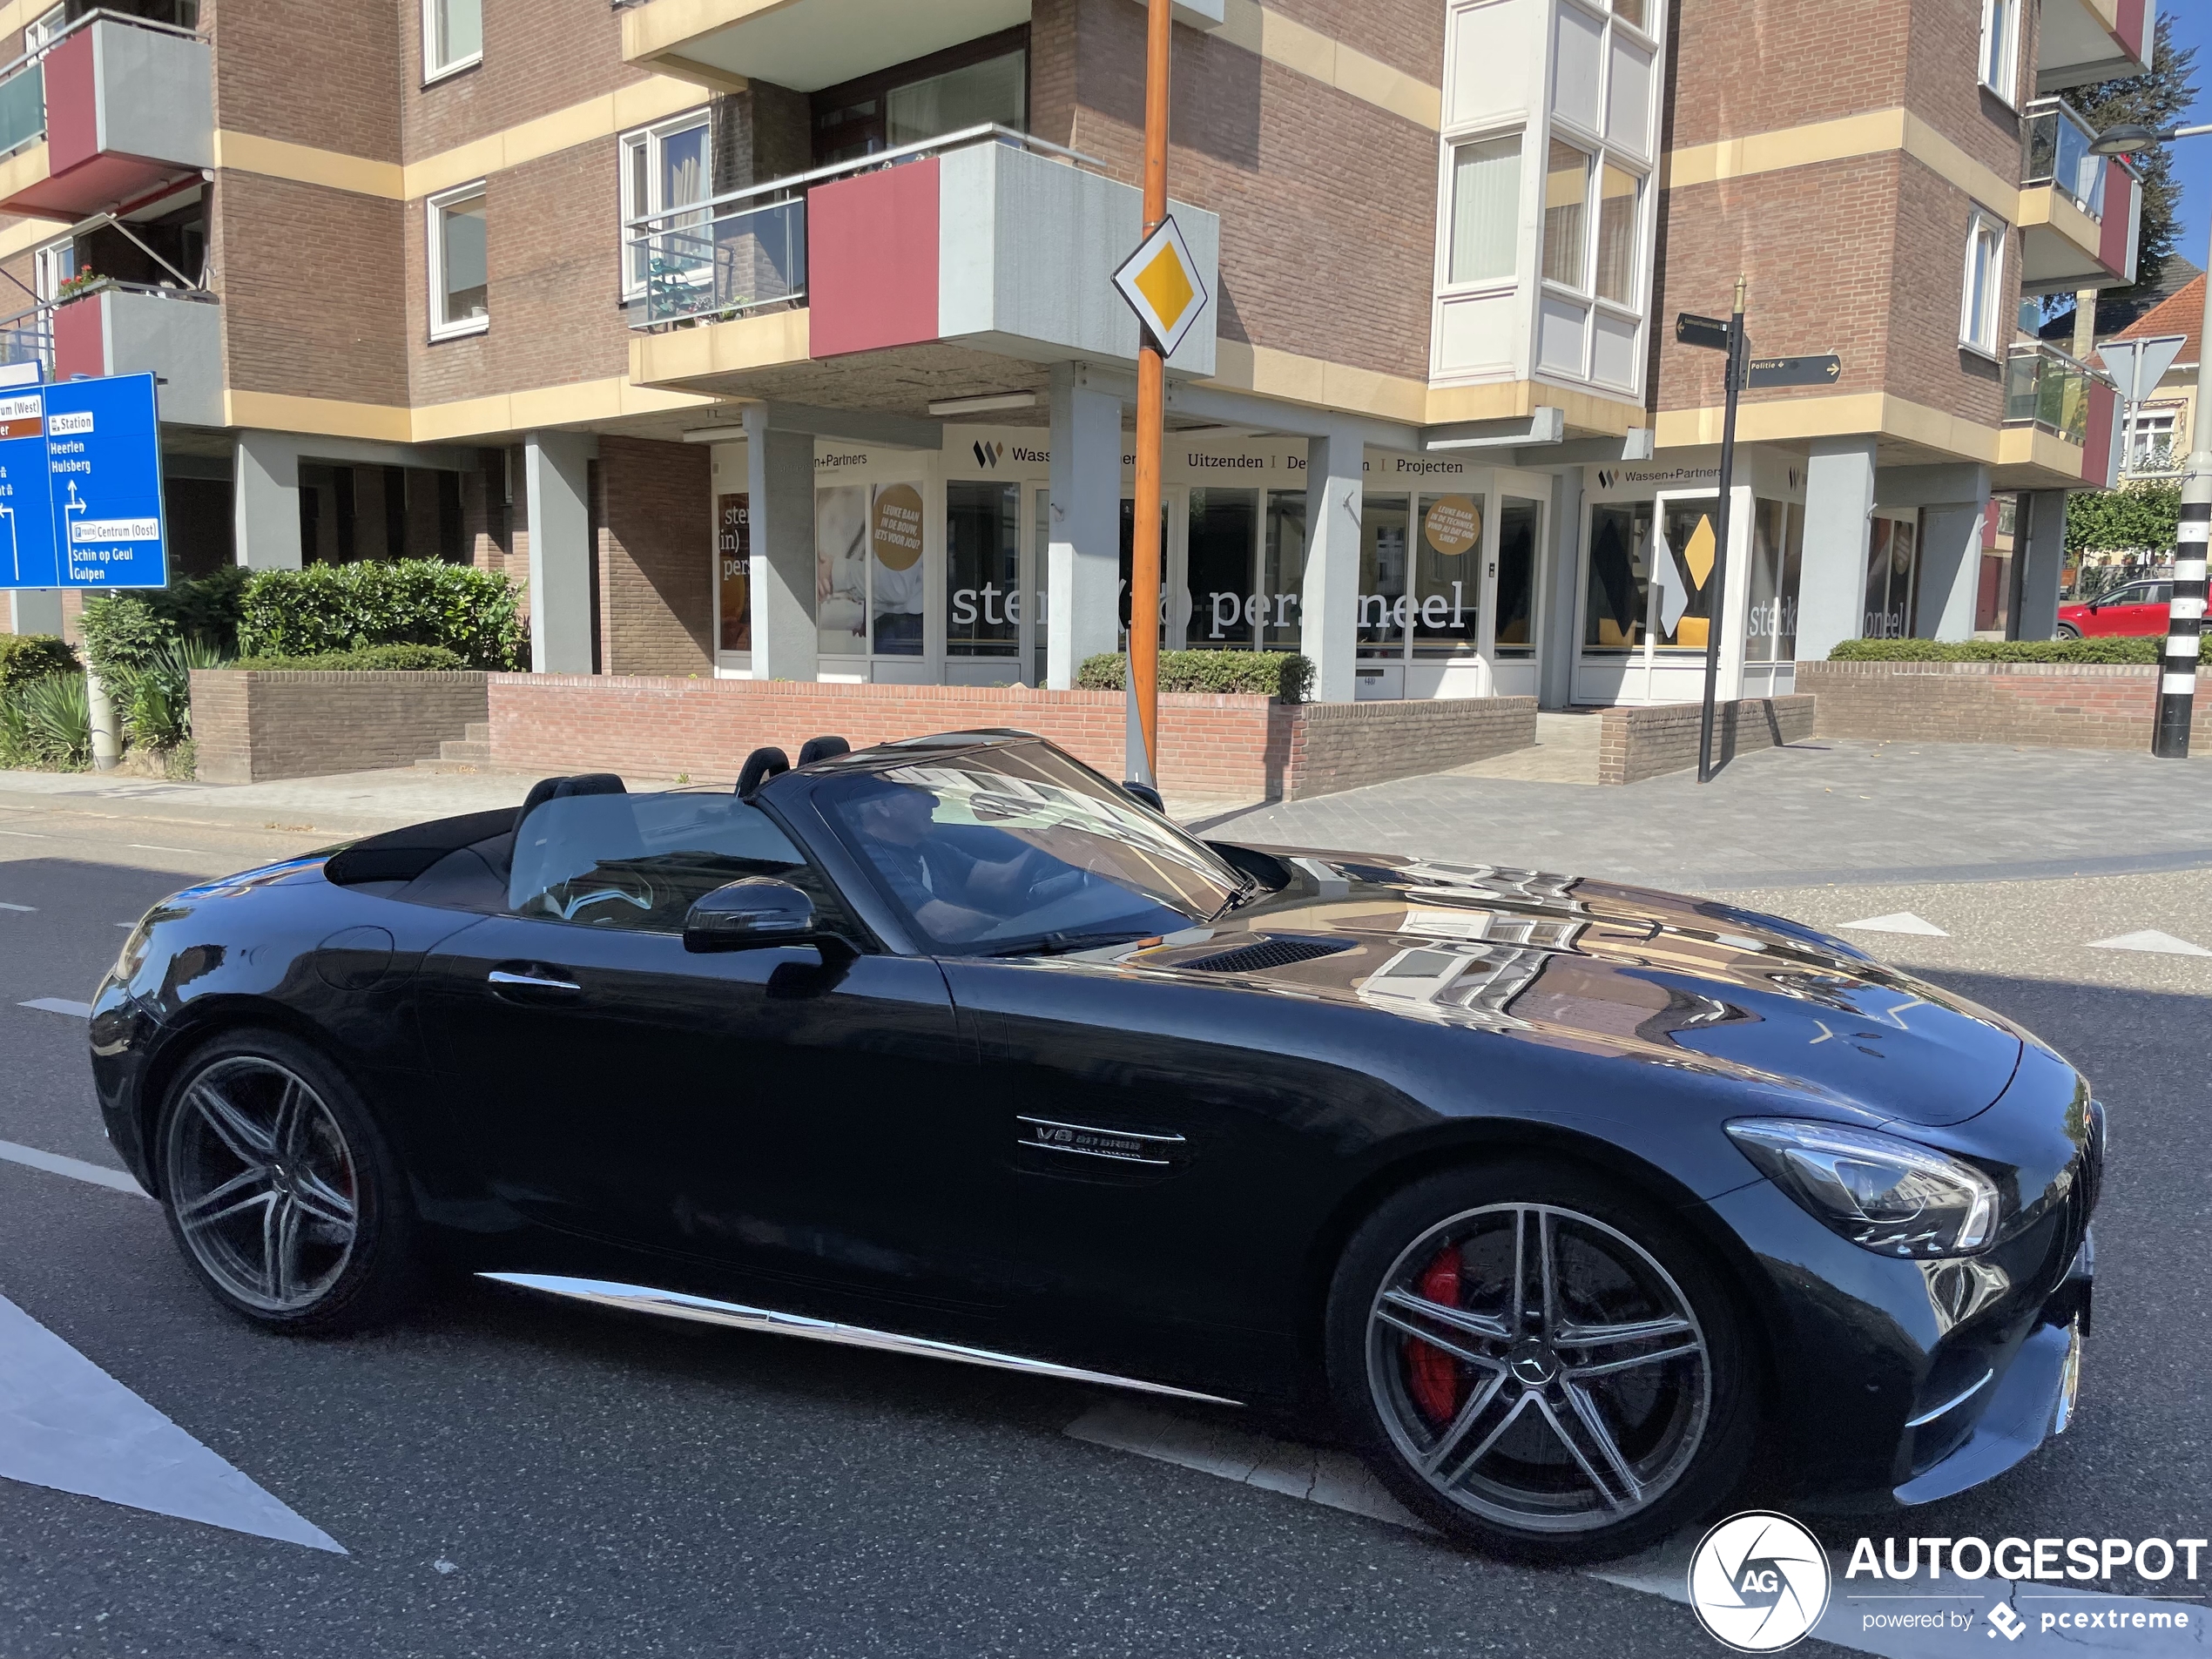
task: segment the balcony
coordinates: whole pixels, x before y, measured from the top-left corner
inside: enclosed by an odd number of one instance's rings
[[[1142,192],[1103,173],[1093,159],[1001,127],[985,125],[632,220],[626,229],[626,273],[635,290],[633,379],[672,388],[730,390],[732,362],[760,367],[895,349],[948,346],[1042,364],[1067,360],[1133,361],[1138,327],[1109,275],[1141,238]],[[1217,292],[1218,216],[1182,203],[1174,213],[1210,293]],[[1214,373],[1215,334],[1211,307],[1170,359],[1170,372],[1198,377]],[[771,353],[697,337],[752,323]],[[772,325],[769,315],[802,311],[805,318]]]
[[[166,182],[214,165],[211,56],[206,38],[173,24],[102,10],[89,13],[0,73],[0,212],[71,222],[145,194]]]
[[[2119,458],[2118,428],[2122,402],[2112,378],[2047,344],[2021,341],[2012,347],[2006,365],[2005,436],[2027,440],[2025,445],[2006,443],[2006,460],[2032,461],[2101,487],[2110,487]],[[2072,458],[2036,441],[2040,434],[2078,452]]]
[[[623,11],[623,57],[631,64],[720,90],[740,90],[754,78],[803,92],[817,91],[1030,21],[1030,0],[656,0]]]
[[[2037,92],[2047,93],[2103,80],[2129,77],[2148,72],[2155,40],[2156,0],[2045,0],[2038,28]]]
[[[2092,154],[2095,132],[2062,98],[2045,97],[2028,105],[2023,111],[2023,150],[2019,226],[2021,233],[2023,291],[2030,294],[2125,286],[2134,280],[2141,195],[2135,173],[2123,160]]]
[[[213,293],[119,282],[102,277],[48,310],[49,366],[52,380],[145,373],[156,374],[158,413],[163,422],[209,427],[224,426],[221,313]]]

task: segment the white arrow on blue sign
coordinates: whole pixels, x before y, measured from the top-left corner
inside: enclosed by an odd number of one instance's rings
[[[44,387],[0,391],[0,554],[7,562],[0,588],[145,588],[165,586],[167,578],[155,383],[152,374],[71,381]]]

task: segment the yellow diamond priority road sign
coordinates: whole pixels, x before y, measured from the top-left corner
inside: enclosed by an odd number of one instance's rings
[[[1165,219],[1114,274],[1113,281],[1164,355],[1170,355],[1204,310],[1209,299],[1200,273],[1171,216]]]

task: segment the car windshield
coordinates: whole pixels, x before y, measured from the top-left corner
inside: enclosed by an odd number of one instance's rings
[[[1072,949],[1174,932],[1220,914],[1246,889],[1245,880],[1211,851],[1048,745],[1037,742],[960,753],[825,780],[815,796],[826,817],[862,860],[879,887],[933,946],[954,954],[1011,954]]]

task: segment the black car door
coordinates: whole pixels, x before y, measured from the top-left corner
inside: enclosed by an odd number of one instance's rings
[[[973,1197],[928,1174],[944,1167],[947,1103],[973,1089],[973,1064],[959,1035],[941,970],[927,958],[825,953],[812,945],[703,954],[685,950],[682,913],[698,894],[745,873],[779,873],[813,887],[833,914],[837,901],[771,819],[734,798],[678,793],[554,800],[537,807],[520,833],[509,907],[442,942],[424,962],[422,1005],[428,1045],[493,1195],[528,1221],[807,1287],[973,1305],[976,1275],[961,1258],[959,1220]]]

